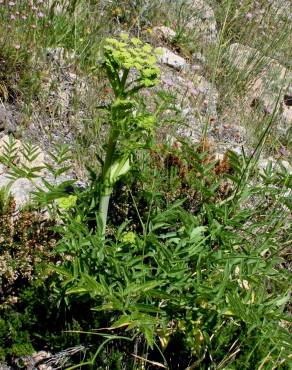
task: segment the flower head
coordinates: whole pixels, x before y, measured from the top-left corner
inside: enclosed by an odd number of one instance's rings
[[[134,69],[140,73],[140,79],[139,79],[141,86],[147,87],[154,86],[158,81],[160,71],[156,64],[157,62],[156,53],[150,45],[141,41],[139,38],[130,38],[128,34],[122,33],[118,39],[111,38],[107,38],[104,48],[106,65],[111,71],[125,69],[129,70]]]

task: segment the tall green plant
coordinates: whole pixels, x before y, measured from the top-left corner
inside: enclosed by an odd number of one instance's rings
[[[114,185],[119,178],[128,171],[130,167],[131,157],[134,151],[141,147],[145,147],[149,141],[155,125],[155,116],[147,112],[139,110],[139,106],[135,98],[140,90],[151,87],[157,84],[159,75],[159,69],[156,64],[155,52],[149,44],[145,44],[137,38],[131,38],[126,34],[122,33],[118,39],[107,38],[104,47],[104,59],[103,66],[106,72],[114,97],[110,105],[106,108],[108,111],[110,128],[107,142],[105,158],[102,168],[101,179],[101,187],[99,199],[99,214],[102,224],[102,234],[104,235],[106,226],[109,203],[110,198]]]

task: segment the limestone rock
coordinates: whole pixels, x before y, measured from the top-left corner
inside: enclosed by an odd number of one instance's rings
[[[271,164],[273,169],[277,171],[281,171],[281,170],[285,169],[289,175],[292,175],[292,166],[288,161],[284,160],[276,160],[275,158],[271,157],[263,159],[262,159],[259,161],[258,166],[260,173],[263,173],[264,169],[266,168],[268,164]]]
[[[168,65],[169,66],[177,70],[182,70],[182,69],[187,67],[189,65],[188,64],[184,58],[174,53],[170,50],[164,47],[162,48],[161,49],[161,55],[158,56],[158,61],[162,64]]]
[[[72,5],[73,4],[75,11],[76,14],[79,15],[81,11],[81,6],[79,6],[78,2],[73,2],[70,0],[64,0],[60,1],[52,0],[47,0],[46,3],[46,5],[50,12],[53,12],[56,16],[60,15],[67,9],[71,7],[71,9],[73,8]]]
[[[70,52],[65,49],[62,47],[58,47],[54,48],[48,48],[46,49],[47,55],[48,60],[53,64],[55,64],[60,68],[68,68],[69,64],[74,62],[75,55],[74,52]]]
[[[9,366],[8,366],[4,363],[0,363],[0,370],[11,370],[13,369]]]
[[[6,107],[4,104],[0,104],[0,132],[2,131],[5,133],[13,133],[16,131],[17,125],[17,120],[11,109],[10,110],[8,104]]]
[[[51,166],[57,166],[38,146],[34,146],[34,154],[31,161],[27,160],[27,153],[25,153],[25,144],[22,140],[12,139],[14,144],[15,151],[14,152],[15,155],[12,162],[13,166],[8,163],[0,163],[0,188],[6,188],[14,198],[16,205],[16,209],[20,209],[27,205],[30,202],[32,193],[41,188],[46,191],[47,188],[42,180],[45,179],[49,184],[56,185],[69,180],[71,180],[76,177],[71,173],[62,174],[56,178],[53,175],[46,167],[46,163],[50,163]],[[32,168],[34,176],[33,182],[24,175],[26,174],[18,173],[15,175],[14,168],[19,169],[24,169],[27,171]],[[3,144],[9,141],[9,136],[7,135],[0,139],[0,158],[3,153]],[[80,187],[84,187],[87,185],[83,182],[79,181],[78,186]]]
[[[4,170],[2,170],[0,169],[2,173],[0,175],[0,189],[6,187],[11,183],[11,179],[8,178],[6,169]]]
[[[176,32],[170,28],[165,26],[157,26],[152,29],[152,35],[157,38],[160,39],[167,41],[171,41],[176,35]]]
[[[44,166],[45,156],[44,152],[38,147],[34,146],[37,155],[32,161],[28,161],[24,156],[25,152],[24,146],[20,140],[13,138],[13,141],[15,149],[15,157],[14,164],[24,165],[30,167],[30,168],[37,167],[42,167]],[[0,156],[3,155],[4,151],[4,147],[8,142],[9,144],[9,137],[10,136],[6,135],[1,138],[0,139]]]
[[[292,4],[291,0],[267,0],[271,5],[271,6],[274,11],[274,16],[280,18],[285,18],[291,21],[292,19]]]
[[[0,162],[0,178],[2,174],[3,175],[6,171],[6,167],[2,164]]]
[[[51,353],[44,351],[34,352],[31,356],[25,356],[21,358],[22,362],[24,362],[26,370],[31,370],[40,369],[45,370],[53,370],[53,368],[45,363],[43,364],[41,363],[48,359],[52,356]]]
[[[280,136],[286,136],[292,127],[292,73],[274,59],[263,56],[256,49],[240,44],[232,44],[229,49],[227,56],[231,64],[248,76],[251,73],[255,74],[252,80],[246,96],[246,101],[248,106],[253,108],[262,107],[264,114],[272,114],[275,112],[277,117],[279,117],[279,123],[277,129]]]
[[[206,59],[205,58],[200,52],[195,52],[197,53],[193,53],[192,56],[192,61],[196,62],[194,63],[198,63],[205,64],[206,63]]]
[[[175,105],[178,112],[177,115],[175,128],[176,132],[169,132],[170,135],[174,135],[178,134],[182,136],[188,137],[191,141],[196,142],[200,141],[204,126],[208,119],[217,120],[217,105],[218,93],[215,87],[202,76],[200,75],[191,75],[188,73],[181,73],[179,74],[174,70],[165,66],[161,70],[161,82],[158,88],[171,93],[175,99]],[[173,119],[173,112],[170,112],[170,119]]]
[[[261,57],[261,55],[259,51],[246,45],[238,43],[232,43],[229,48],[226,55],[230,63],[238,69],[245,72],[247,74],[256,67],[264,62]]]
[[[30,201],[31,193],[36,190],[35,186],[31,181],[26,178],[18,178],[16,181],[11,178],[9,174],[9,167],[7,167],[3,164],[0,164],[0,188],[5,187],[7,188],[14,198],[16,203],[16,208],[19,209],[26,205]],[[15,157],[12,163],[20,169],[23,165],[30,168],[34,168],[38,167],[40,169],[35,173],[38,177],[33,182],[39,186],[41,185],[41,178],[45,176],[44,166],[45,158],[45,154],[40,148],[36,147],[38,155],[31,161],[27,160],[24,155],[24,147],[21,141],[16,139],[13,139],[15,150]],[[0,139],[0,157],[4,150],[4,144],[9,142],[9,136],[7,135]]]
[[[188,32],[190,30],[190,37],[192,37],[192,32],[196,39],[203,43],[216,43],[218,38],[217,26],[215,17],[213,9],[203,0],[187,0],[181,8],[182,18],[186,20],[184,26]]]
[[[36,190],[34,186],[32,184],[30,180],[24,178],[20,178],[15,181],[10,188],[10,192],[14,198],[16,204],[16,208],[18,209],[20,208],[29,202],[31,198],[31,193]]]
[[[20,178],[15,181],[11,180],[6,174],[4,175],[0,175],[0,188],[1,188],[5,187],[13,197],[15,201],[16,207],[16,209],[20,209],[30,202],[31,198],[31,193],[36,190],[35,186],[33,185],[31,181],[25,178]],[[38,185],[42,185],[40,183],[40,178],[35,181]]]

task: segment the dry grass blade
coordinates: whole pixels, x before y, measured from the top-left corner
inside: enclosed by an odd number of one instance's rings
[[[169,369],[166,366],[160,363],[155,361],[151,361],[140,356],[133,354],[132,355],[132,356],[146,363],[147,363],[151,364],[160,368]]]

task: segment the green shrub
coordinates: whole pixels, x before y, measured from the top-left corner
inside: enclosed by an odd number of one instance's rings
[[[136,145],[133,152],[131,138],[136,135],[131,102],[123,91],[124,101],[116,107],[116,101],[109,107],[111,129],[117,130],[122,137],[127,133],[127,142],[116,140],[115,145],[108,144],[103,166],[112,170],[103,171],[100,179],[94,174],[92,186],[83,193],[76,193],[77,199],[63,215],[64,225],[57,229],[63,235],[56,250],[72,257],[60,267],[52,267],[62,275],[68,302],[75,299],[88,302],[92,310],[100,314],[103,331],[91,332],[101,337],[92,356],[80,366],[93,365],[101,368],[102,353],[111,353],[113,348],[124,346],[126,351],[119,368],[138,368],[138,358],[147,365],[157,362],[171,369],[192,367],[209,368],[260,368],[264,366],[288,369],[289,343],[287,305],[289,298],[288,274],[279,264],[282,260],[278,247],[289,234],[289,225],[282,212],[289,212],[289,193],[291,189],[291,175],[283,169],[279,173],[269,165],[263,173],[258,172],[255,161],[263,143],[260,142],[250,159],[229,151],[220,162],[214,160],[206,141],[196,148],[180,142],[173,148],[165,148],[155,157],[152,147]],[[120,83],[126,84],[127,74],[115,72],[123,67],[125,42],[110,40],[110,55],[105,55],[109,78],[116,99],[120,96]],[[123,198],[133,213],[124,213],[124,219],[111,218],[114,214],[94,210],[102,201],[104,194],[113,196],[111,204],[107,198],[107,207],[123,208]],[[129,156],[118,166],[112,159],[131,152],[131,177],[123,181],[124,168]],[[126,358],[130,352],[136,355],[134,363]],[[113,192],[119,178],[122,191]],[[106,167],[109,152],[112,165]],[[112,169],[120,171],[116,178]],[[96,193],[100,198],[96,203]]]

